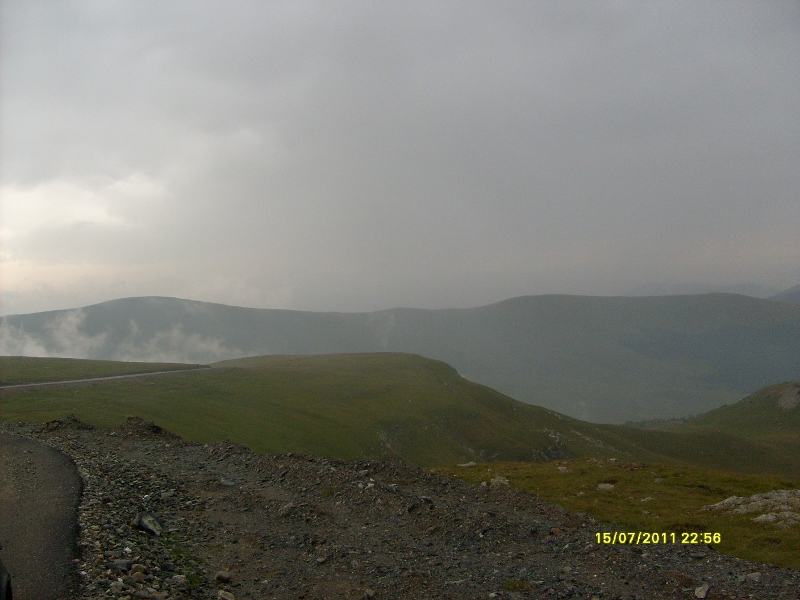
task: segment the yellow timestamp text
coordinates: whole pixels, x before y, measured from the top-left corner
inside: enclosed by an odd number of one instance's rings
[[[722,537],[720,533],[706,532],[646,532],[642,531],[624,532],[595,532],[597,544],[628,544],[632,545],[645,544],[719,544]]]

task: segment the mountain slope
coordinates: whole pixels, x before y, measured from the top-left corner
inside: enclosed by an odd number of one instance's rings
[[[476,461],[540,461],[581,457],[691,464],[745,472],[796,473],[800,464],[800,447],[778,447],[767,442],[726,433],[647,431],[620,426],[591,424],[509,398],[492,389],[461,378],[451,366],[415,355],[394,353],[255,357],[218,363],[214,369],[173,373],[168,377],[152,377],[43,388],[7,390],[0,395],[0,420],[39,423],[73,414],[95,426],[112,427],[124,421],[128,415],[136,415],[155,422],[191,440],[204,442],[229,439],[263,452],[297,452],[349,459],[398,459],[414,465],[443,465]],[[51,359],[30,359],[46,365]]]
[[[694,433],[700,434],[710,431],[718,432],[773,445],[777,448],[794,448],[800,451],[800,380],[766,387],[737,403],[718,408],[681,423],[672,424],[666,428],[671,431]]]
[[[396,351],[417,354],[450,363],[465,377],[523,401],[547,407],[586,420],[609,423],[698,414],[736,400],[772,382],[800,378],[800,306],[730,294],[633,298],[613,297],[553,296],[520,297],[480,308],[435,310],[397,309],[367,313],[321,313],[243,308],[166,298],[129,298],[73,310],[10,316],[3,320],[2,354],[49,355],[104,359],[202,363],[250,355]]]

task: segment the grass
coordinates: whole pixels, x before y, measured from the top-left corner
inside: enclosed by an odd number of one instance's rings
[[[56,358],[38,358],[1,356],[0,361],[0,385],[10,385],[58,381],[64,381],[88,378],[188,369],[200,366],[174,363],[125,362]]]
[[[746,475],[687,466],[677,466],[654,463],[634,463],[583,458],[542,463],[495,463],[435,470],[442,474],[458,477],[473,483],[488,482],[497,475],[505,476],[514,488],[535,494],[572,512],[584,513],[602,522],[612,524],[616,531],[676,532],[708,532],[721,534],[721,543],[713,545],[720,552],[756,562],[800,569],[800,527],[781,529],[771,524],[759,524],[751,522],[759,513],[736,515],[715,511],[699,511],[704,506],[713,504],[732,496],[748,496],[777,489],[795,489],[800,487],[800,479],[768,475]],[[605,491],[597,489],[600,482],[614,485],[613,490]]]
[[[775,489],[799,487],[800,449],[784,442],[797,432],[798,407],[787,409],[786,395],[793,385],[773,386],[740,403],[688,421],[682,431],[654,431],[588,423],[516,401],[489,388],[464,380],[449,365],[408,353],[361,354],[258,357],[218,363],[218,369],[174,374],[170,376],[110,381],[67,387],[9,390],[0,394],[0,421],[42,422],[72,414],[98,427],[113,427],[132,414],[148,419],[190,440],[202,442],[230,439],[263,453],[294,452],[350,459],[397,459],[410,464],[430,467],[475,461],[482,464],[468,468],[438,468],[438,472],[480,483],[502,473],[516,488],[537,494],[573,512],[583,512],[625,530],[667,532],[706,531],[723,535],[718,550],[750,560],[800,568],[800,527],[782,530],[773,525],[751,523],[752,516],[697,511],[732,495],[746,496]],[[4,360],[5,372],[12,381],[42,381],[53,368],[61,376],[105,375],[156,370],[170,365],[39,359]],[[612,483],[614,490],[598,491],[598,483]]]
[[[580,455],[594,449],[605,455],[615,455],[619,452],[590,437],[592,427],[554,412],[520,403],[491,389],[463,380],[449,365],[410,354],[383,353],[342,355],[261,357],[221,363],[219,369],[178,374],[165,378],[107,381],[79,386],[6,391],[0,398],[0,420],[40,422],[73,414],[98,427],[113,427],[130,415],[142,416],[191,440],[204,442],[229,438],[261,452],[302,452],[349,459],[394,458],[411,464],[428,466],[476,460],[541,460],[554,456]],[[585,431],[583,438],[567,431],[576,427]]]
[[[9,390],[0,395],[0,421],[42,422],[72,414],[98,427],[114,427],[131,415],[141,416],[196,442],[231,439],[262,452],[297,452],[351,459],[396,459],[418,466],[437,466],[474,461],[543,461],[558,458],[592,457],[696,465],[732,471],[796,474],[800,463],[800,447],[780,446],[765,439],[747,439],[727,433],[696,430],[683,432],[649,431],[619,426],[591,424],[515,400],[487,387],[465,380],[447,364],[410,354],[375,353],[365,354],[266,356],[217,363],[215,370],[177,373],[167,378],[146,378],[110,381],[67,387]],[[58,363],[63,373],[92,365],[92,361],[65,361]],[[104,374],[130,369],[131,363],[101,363]],[[23,368],[9,375],[19,382],[27,375]],[[26,359],[41,362],[43,372],[52,359]]]

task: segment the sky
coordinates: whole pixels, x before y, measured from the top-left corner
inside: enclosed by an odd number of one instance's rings
[[[368,311],[402,306],[426,308],[478,306],[518,295],[556,293],[615,295],[706,287],[779,291],[800,283],[800,4],[793,1],[725,2],[501,2],[329,2],[78,0],[4,0],[0,12],[0,306],[4,315],[76,307],[122,297],[160,295],[254,307],[328,311]]]

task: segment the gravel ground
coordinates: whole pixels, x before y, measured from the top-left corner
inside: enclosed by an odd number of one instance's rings
[[[534,496],[513,490],[499,481],[489,486],[473,485],[397,464],[371,461],[353,462],[290,454],[263,456],[234,443],[193,444],[140,419],[132,419],[115,430],[93,430],[74,420],[40,425],[4,424],[0,430],[36,439],[63,451],[74,460],[85,482],[79,516],[81,557],[74,563],[80,578],[80,598],[220,599],[371,598],[536,598],[613,599],[698,598],[799,598],[800,571],[751,563],[718,554],[710,546],[598,546],[594,533],[612,529],[584,516],[571,514]]]

